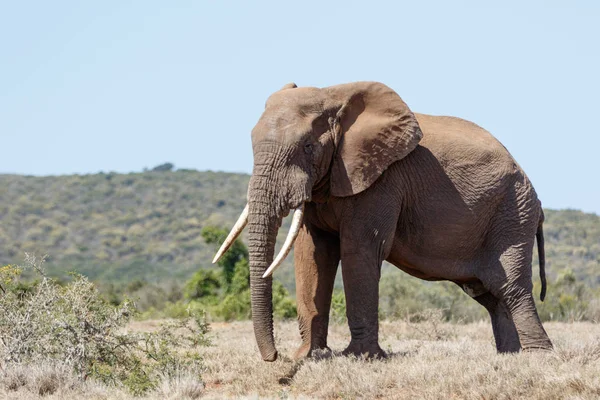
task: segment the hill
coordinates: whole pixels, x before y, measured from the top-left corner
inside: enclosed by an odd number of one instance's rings
[[[104,173],[89,175],[54,176],[41,177],[13,175],[0,175],[0,264],[22,263],[25,252],[48,255],[47,268],[54,275],[62,275],[70,271],[78,271],[98,281],[130,281],[136,279],[155,281],[167,278],[180,281],[189,277],[197,268],[209,266],[216,249],[204,242],[200,235],[201,228],[209,224],[230,228],[246,203],[248,175],[216,172],[201,172],[190,170],[162,170],[128,174]]]
[[[197,268],[208,267],[215,250],[213,246],[205,244],[200,235],[201,228],[209,224],[230,228],[246,203],[246,195],[249,176],[244,174],[182,170],[167,170],[125,174],[103,173],[88,175],[54,176],[39,177],[14,175],[0,175],[0,264],[21,263],[25,252],[48,255],[48,269],[57,276],[75,270],[99,281],[129,281],[137,279],[156,281],[167,279],[182,281],[190,276]],[[564,268],[571,268],[577,277],[591,286],[600,286],[600,216],[573,210],[545,210],[546,217],[545,230],[547,262],[547,271],[551,278]],[[279,277],[292,291],[294,287],[290,256],[286,265],[277,272]],[[280,239],[285,237],[286,229],[281,229]]]

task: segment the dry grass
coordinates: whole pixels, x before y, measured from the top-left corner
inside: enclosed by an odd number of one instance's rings
[[[82,382],[64,365],[60,366],[47,364],[37,365],[8,365],[0,376],[0,399],[70,399],[74,398],[91,399],[102,399],[106,398],[117,399],[128,399],[126,393],[116,389],[112,389],[94,382]]]
[[[490,325],[488,321],[462,325],[450,325],[431,320],[416,324],[403,321],[381,323],[381,345],[391,355],[387,361],[368,361],[338,356],[349,341],[348,327],[341,325],[330,327],[330,345],[334,351],[334,356],[296,363],[289,359],[299,342],[296,322],[276,323],[277,343],[281,358],[276,363],[266,363],[260,360],[254,341],[251,322],[217,323],[212,324],[213,346],[203,350],[206,368],[202,383],[191,377],[182,376],[175,380],[165,381],[149,398],[163,399],[196,398],[327,398],[335,399],[376,398],[411,399],[600,399],[600,325],[589,323],[545,323],[557,351],[550,353],[526,353],[514,355],[498,355],[495,351]],[[18,399],[25,398],[64,399],[71,398],[94,399],[131,399],[126,392],[89,382],[81,382],[62,376],[54,367],[37,367],[8,370],[0,381],[0,398]],[[137,330],[154,330],[158,324],[154,321],[133,323],[130,327]],[[40,394],[43,387],[52,387],[44,393]]]
[[[0,399],[20,400],[25,399],[64,400],[70,399],[95,400],[105,399],[109,400],[129,400],[140,399],[140,397],[134,397],[126,389],[115,387],[110,387],[92,380],[81,381],[64,366],[40,365],[29,365],[25,366],[13,365],[0,375]],[[194,377],[189,375],[183,375],[176,378],[165,378],[155,391],[145,398],[150,399],[162,400],[197,399],[201,397],[204,391],[204,384]]]
[[[334,357],[295,363],[288,359],[300,341],[296,323],[281,323],[276,326],[278,348],[282,356],[277,362],[269,364],[261,361],[253,338],[251,323],[214,324],[215,346],[206,350],[207,371],[203,375],[206,385],[205,397],[210,398],[239,397],[352,399],[356,398],[435,399],[588,399],[600,399],[600,325],[588,323],[547,323],[546,327],[556,346],[554,353],[525,353],[513,355],[496,355],[490,323],[486,321],[465,325],[438,324],[435,320],[414,324],[399,321],[381,323],[381,345],[391,356],[386,361],[369,361],[346,358],[338,355],[349,342],[348,327],[340,325],[330,328],[330,345],[334,352]]]

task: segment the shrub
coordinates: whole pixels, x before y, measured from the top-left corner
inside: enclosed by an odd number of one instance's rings
[[[346,310],[346,301],[344,291],[337,289],[333,293],[332,298],[330,316],[330,320],[334,323],[344,323],[347,321]]]
[[[237,263],[244,260],[248,260],[248,251],[245,245],[238,239],[231,246],[226,253],[222,255],[221,259],[218,261],[218,265],[222,268],[225,282],[225,286],[230,287],[235,271]],[[201,234],[207,244],[221,245],[224,241],[229,233],[225,230],[210,226],[207,226],[202,229]]]
[[[296,318],[297,314],[297,310],[294,302],[290,296],[286,288],[278,281],[273,281],[273,312],[275,317],[282,319],[289,319]]]
[[[214,315],[217,317],[226,321],[237,320],[245,320],[251,318],[251,314],[250,291],[248,290],[241,291],[243,292],[227,294],[223,299],[214,309]]]
[[[233,274],[230,283],[227,287],[225,296],[214,310],[214,315],[226,321],[250,319],[251,315],[250,291],[249,280],[249,266],[247,256],[243,256],[233,265]],[[242,255],[245,249],[245,245],[242,251]],[[239,245],[244,246],[241,243]]]
[[[186,283],[184,289],[184,297],[189,300],[198,300],[207,297],[216,297],[218,294],[221,287],[221,278],[218,271],[209,269],[199,269]]]
[[[585,320],[596,321],[598,317],[596,302],[598,298],[598,293],[577,279],[573,271],[568,268],[564,268],[558,275],[557,279],[553,282],[549,282],[548,287],[548,295],[543,303],[538,303],[537,306],[540,317],[543,321],[551,320],[572,322]],[[534,291],[539,293],[539,286],[535,285]]]
[[[240,240],[236,240],[218,263],[222,270],[215,270],[199,269],[185,285],[185,298],[197,301],[204,305],[211,315],[227,321],[249,319],[251,314],[248,252],[246,247]],[[273,280],[273,312],[275,317],[281,319],[288,319],[297,317],[296,307],[287,290],[280,282]],[[227,235],[227,231],[209,226],[202,229],[202,235],[207,243],[219,245],[223,242]]]
[[[186,318],[163,324],[156,332],[134,333],[124,331],[124,327],[136,313],[135,305],[127,299],[117,306],[113,306],[102,298],[93,284],[85,277],[75,274],[71,282],[63,287],[46,276],[42,266],[44,260],[29,256],[25,259],[31,268],[40,276],[40,282],[29,291],[20,291],[18,278],[22,269],[13,265],[0,268],[0,281],[3,285],[0,300],[0,335],[1,339],[0,356],[3,364],[44,364],[65,366],[81,379],[90,377],[112,385],[125,385],[135,396],[156,388],[164,377],[175,377],[182,373],[191,374],[200,380],[201,359],[197,349],[208,344],[207,336],[208,328],[202,313],[189,313]]]

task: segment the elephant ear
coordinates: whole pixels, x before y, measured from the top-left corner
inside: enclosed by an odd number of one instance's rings
[[[331,194],[337,197],[344,197],[362,192],[377,180],[382,173],[393,163],[403,158],[415,149],[422,137],[422,132],[415,117],[408,107],[394,91],[385,85],[375,82],[359,82],[325,88],[334,110],[338,110],[334,118],[330,119],[333,129],[337,149],[333,160],[330,178]]]

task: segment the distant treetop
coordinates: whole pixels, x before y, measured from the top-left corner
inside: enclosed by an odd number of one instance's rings
[[[172,171],[174,168],[174,164],[168,162],[163,164],[158,165],[153,168],[152,167],[152,171]]]

